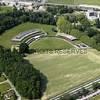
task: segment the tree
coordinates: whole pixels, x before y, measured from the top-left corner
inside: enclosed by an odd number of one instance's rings
[[[19,51],[21,54],[28,53],[29,53],[29,47],[27,43],[21,43],[19,47]]]
[[[77,21],[77,19],[75,15],[68,15],[67,17],[68,21],[70,21],[72,23],[76,23]]]
[[[89,91],[88,89],[82,88],[82,93],[84,96],[88,95]]]
[[[87,33],[89,37],[93,37],[94,36],[98,33],[99,33],[99,31],[92,28],[87,28]]]
[[[79,22],[86,17],[85,16],[84,14],[79,14],[75,17],[77,17],[77,21],[79,21]]]
[[[78,38],[76,39],[80,39],[83,35],[79,30],[73,29],[71,33],[71,35],[75,36],[76,37]]]
[[[23,23],[28,21],[28,17],[25,15],[24,15],[20,17],[21,22]]]
[[[95,49],[96,45],[96,40],[87,36],[88,35],[84,35],[80,37],[80,40],[91,47],[94,47]]]
[[[70,34],[72,27],[71,23],[68,21],[62,16],[61,15],[58,19],[56,25],[57,23],[58,32]]]
[[[96,43],[100,43],[100,34],[98,34],[94,36],[94,38],[96,41]]]
[[[99,28],[100,28],[100,20],[98,19],[96,19],[95,24],[96,22],[96,27]]]
[[[87,18],[83,18],[80,22],[84,31],[88,29],[87,28],[91,27],[90,26],[90,23]]]
[[[93,90],[95,90],[100,89],[100,83],[94,83],[93,86]]]

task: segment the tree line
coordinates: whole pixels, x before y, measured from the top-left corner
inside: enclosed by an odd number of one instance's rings
[[[28,21],[30,22],[34,22],[38,23],[43,24],[55,25],[56,21],[55,23],[55,19],[53,15],[54,14],[52,14],[48,12],[35,12],[31,11],[27,12],[23,9],[17,10],[15,7],[12,12],[5,13],[1,13],[0,16],[0,33],[1,35],[4,31],[9,29],[22,23],[24,23]]]
[[[73,8],[66,6],[60,5],[62,6],[56,6],[58,5],[54,6],[52,5],[53,6],[48,6],[47,9],[47,11],[53,14],[54,15],[59,14],[72,13],[74,12]]]

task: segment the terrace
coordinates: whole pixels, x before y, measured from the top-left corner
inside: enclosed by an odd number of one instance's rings
[[[36,40],[43,36],[46,36],[47,34],[40,31],[41,30],[33,29],[35,30],[31,30],[24,32],[23,32],[19,34],[13,38],[12,39],[11,41],[14,42],[22,42],[23,41],[27,43],[27,42],[30,43],[29,41],[32,40]]]

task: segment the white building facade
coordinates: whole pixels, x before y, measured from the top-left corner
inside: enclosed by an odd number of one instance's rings
[[[98,19],[100,19],[100,11],[89,10],[85,13],[87,18],[91,21]]]

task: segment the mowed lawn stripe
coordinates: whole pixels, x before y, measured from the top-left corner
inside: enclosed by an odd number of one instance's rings
[[[43,38],[39,40],[33,42],[30,46],[30,47],[34,49],[41,50],[42,49],[43,50],[48,49],[52,50],[57,49],[69,49],[74,47],[66,41],[68,40],[66,40],[54,37],[46,37],[44,38]]]

